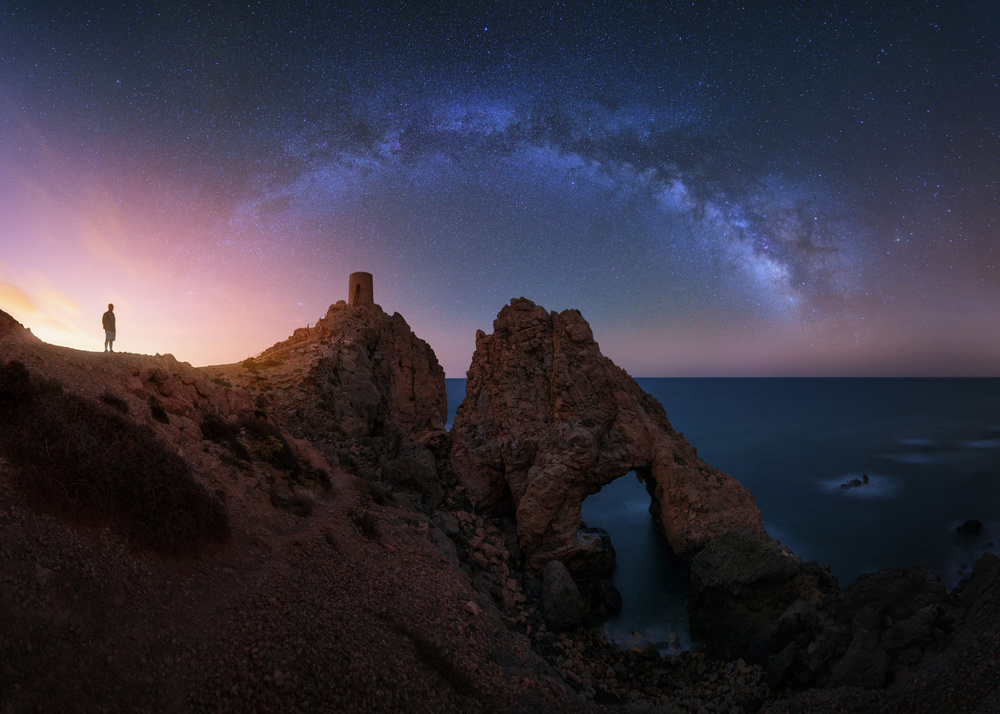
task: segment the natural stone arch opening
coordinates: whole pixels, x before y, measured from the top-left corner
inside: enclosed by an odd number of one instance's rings
[[[606,577],[620,595],[622,603],[620,612],[607,614],[597,626],[603,637],[625,649],[653,644],[661,654],[676,654],[693,646],[687,606],[691,587],[688,566],[672,550],[652,512],[653,498],[649,488],[648,469],[638,468],[629,471],[586,497],[581,505],[583,527],[599,529],[607,533],[616,556],[614,571]]]

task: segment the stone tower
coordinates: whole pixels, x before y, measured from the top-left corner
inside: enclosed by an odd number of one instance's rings
[[[350,274],[349,287],[348,304],[353,306],[362,305],[374,305],[373,288],[373,278],[371,273],[365,272],[357,272]]]

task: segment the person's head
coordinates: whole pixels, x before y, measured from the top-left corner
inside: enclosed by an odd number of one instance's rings
[[[113,311],[114,307],[113,304],[108,304],[108,307],[109,311]]]

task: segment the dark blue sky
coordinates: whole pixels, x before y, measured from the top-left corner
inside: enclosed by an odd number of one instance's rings
[[[112,300],[134,330],[132,350],[169,352],[197,364],[241,360],[318,318],[345,293],[349,272],[374,272],[377,301],[431,343],[450,376],[464,376],[475,339],[511,297],[525,296],[553,310],[578,308],[591,323],[604,352],[636,376],[715,374],[1000,374],[1000,283],[996,266],[1000,8],[983,3],[542,3],[126,3],[7,3],[0,17],[0,305],[54,343],[89,346],[93,313]]]

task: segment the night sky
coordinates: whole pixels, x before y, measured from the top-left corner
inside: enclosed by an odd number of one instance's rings
[[[1000,278],[997,262],[1000,95],[1000,6],[996,2],[526,3],[503,2],[183,3],[4,2],[0,7],[0,305],[49,343],[103,350],[100,315],[115,302],[121,351],[171,354],[197,365],[239,361],[313,323],[346,294],[350,272],[373,272],[376,301],[432,345],[450,378],[466,375],[477,328],[490,332],[495,315],[511,298],[524,296],[552,310],[580,309],[605,353],[634,376],[1000,375]]]

